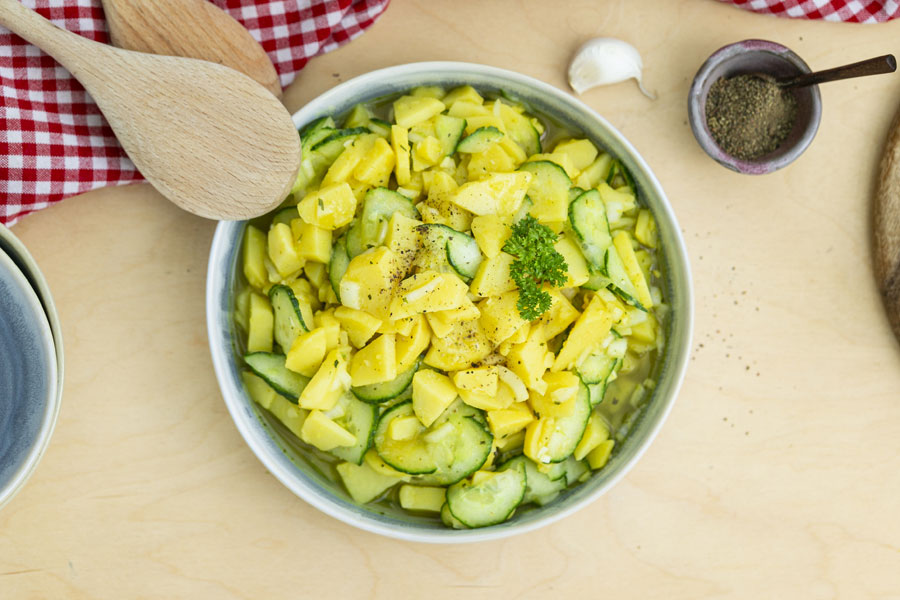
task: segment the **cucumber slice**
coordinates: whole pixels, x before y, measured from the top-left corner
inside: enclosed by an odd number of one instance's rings
[[[526,491],[526,477],[524,464],[517,463],[476,484],[463,480],[447,488],[447,504],[450,512],[455,518],[468,527],[484,527],[504,522],[511,516],[522,501]]]
[[[433,270],[439,272],[449,272],[454,270],[448,261],[447,242],[451,237],[459,232],[443,224],[424,224],[418,227],[422,246],[415,259],[415,265],[421,270]]]
[[[460,141],[455,149],[461,153],[471,153],[482,152],[502,139],[505,135],[500,130],[492,126],[485,126],[477,129]]]
[[[399,193],[383,187],[378,187],[368,191],[365,196],[363,210],[359,221],[360,233],[360,241],[364,249],[381,245],[386,235],[388,222],[395,213],[399,213],[411,219],[418,219],[419,215],[411,200]]]
[[[437,459],[438,467],[434,473],[417,478],[417,483],[425,485],[451,485],[469,476],[483,466],[491,453],[493,437],[486,426],[481,423],[477,417],[471,415],[465,416],[461,412],[456,414],[447,421],[452,427],[450,434],[435,445],[433,452]],[[436,431],[439,426],[432,425],[431,430]]]
[[[443,156],[449,156],[453,154],[457,151],[458,144],[461,139],[467,123],[465,119],[442,114],[440,114],[435,117],[434,125],[436,137],[440,141],[442,150]]]
[[[338,405],[343,412],[342,416],[334,418],[335,422],[356,437],[356,443],[352,446],[342,446],[334,448],[329,453],[345,461],[360,465],[373,440],[376,424],[378,420],[378,410],[376,406],[360,401],[351,394],[344,394],[339,400]]]
[[[607,288],[611,282],[609,278],[599,272],[590,274],[588,281],[581,285],[582,288],[594,291]]]
[[[365,127],[357,127],[337,130],[332,132],[315,144],[311,146],[311,152],[316,152],[322,155],[326,160],[329,165],[341,154],[348,142],[362,135],[371,132]]]
[[[617,359],[604,354],[592,353],[581,364],[578,368],[578,373],[582,380],[586,384],[593,384],[605,382],[615,367]]]
[[[308,124],[300,133],[302,148],[304,154],[311,150],[313,146],[335,131],[335,123],[332,117],[326,116],[317,119]]]
[[[554,426],[546,446],[549,463],[559,463],[565,461],[574,451],[582,437],[590,417],[592,406],[591,406],[589,390],[585,384],[581,382],[576,396],[575,407],[571,414],[563,417],[555,417]]]
[[[272,219],[270,227],[276,225],[274,224],[282,223],[290,225],[292,220],[299,218],[298,208],[293,204],[292,206],[287,206],[278,210]]]
[[[368,123],[367,126],[369,130],[377,135],[386,139],[390,137],[391,123],[377,118],[371,118]]]
[[[611,282],[608,288],[615,294],[625,302],[645,312],[647,310],[637,299],[637,292],[633,283],[627,273],[623,263],[615,247],[611,245],[607,250],[606,263],[606,273]]]
[[[539,471],[535,463],[524,455],[519,455],[506,463],[502,468],[515,463],[520,463],[524,466],[526,477],[526,490],[522,502],[527,503],[533,502],[542,506],[551,501],[566,487],[566,480],[564,474],[556,479],[553,479],[548,475]]]
[[[578,369],[579,375],[588,388],[590,397],[591,405],[594,406],[602,402],[607,386],[615,377],[623,362],[622,357],[611,356],[604,354],[591,354]]]
[[[287,286],[279,284],[270,288],[269,295],[274,314],[274,339],[286,354],[289,350],[297,336],[310,330],[309,325],[304,322],[299,303],[291,289]]]
[[[366,127],[369,121],[373,116],[372,112],[367,107],[365,104],[359,103],[353,107],[343,123],[344,127],[349,128]]]
[[[583,193],[574,200],[569,207],[569,222],[577,237],[580,247],[592,270],[603,275],[607,275],[606,266],[607,251],[612,248],[612,240],[605,206],[598,191],[593,189]]]
[[[584,461],[575,459],[574,456],[570,456],[562,463],[565,468],[565,475],[563,479],[567,486],[571,486],[578,482],[584,475],[590,472],[590,469]]]
[[[341,236],[334,245],[332,250],[332,254],[328,269],[329,275],[329,280],[336,296],[340,301],[340,294],[339,289],[341,279],[348,269],[350,258],[347,249],[346,236]]]
[[[545,160],[526,162],[518,170],[527,171],[533,175],[527,191],[528,196],[534,204],[530,212],[541,223],[565,221],[569,207],[569,190],[572,183],[565,171],[561,166],[553,162]]]
[[[305,377],[286,368],[285,363],[286,356],[282,354],[263,352],[255,352],[244,355],[244,360],[250,369],[269,384],[276,392],[291,400],[296,404],[303,390],[309,382],[309,378]]]
[[[394,419],[414,416],[412,402],[403,402],[390,408],[382,414],[376,427],[374,438],[375,448],[382,460],[390,466],[399,471],[410,474],[427,474],[435,472],[438,467],[429,444],[423,435],[419,435],[407,440],[394,440],[388,434],[390,424]]]
[[[345,235],[346,250],[351,260],[363,252],[368,248],[362,243],[362,228],[360,220],[356,219],[350,226]]]
[[[521,146],[527,156],[542,152],[540,134],[528,118],[511,107],[501,102],[500,115],[507,133],[511,139]]]
[[[413,367],[400,374],[392,381],[351,388],[352,393],[359,399],[365,402],[373,404],[379,404],[392,400],[405,392],[410,386],[414,376],[419,367],[417,362]]]
[[[448,262],[459,275],[466,279],[472,279],[475,275],[483,259],[480,249],[476,241],[472,236],[453,230],[450,232],[446,244],[446,254]]]

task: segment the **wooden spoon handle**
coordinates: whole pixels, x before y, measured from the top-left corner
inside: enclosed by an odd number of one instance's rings
[[[874,215],[874,264],[877,281],[887,312],[891,327],[900,341],[900,112],[898,112],[891,127],[881,165],[880,178],[875,200]]]
[[[889,54],[834,68],[801,75],[786,81],[779,82],[779,86],[783,88],[799,87],[846,79],[895,72],[897,67],[896,59],[893,55]]]
[[[0,0],[0,24],[53,57],[77,78],[84,60],[90,60],[80,54],[91,49],[96,49],[102,45],[76,34],[60,28],[34,11],[26,7],[17,0]]]

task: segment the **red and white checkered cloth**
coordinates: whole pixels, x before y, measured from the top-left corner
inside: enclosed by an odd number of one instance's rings
[[[900,3],[896,0],[720,0],[755,12],[792,18],[811,19],[820,19],[829,21],[863,23],[869,24],[888,21],[900,16]]]
[[[120,147],[101,114],[83,88],[50,57],[0,26],[0,223],[11,224],[22,216],[67,197],[105,186],[139,182],[142,178]],[[330,51],[359,35],[378,18],[387,7],[389,0],[210,0],[241,22],[262,45],[272,60],[283,84],[288,85],[311,57]],[[100,0],[22,0],[26,4],[63,28],[105,43],[108,38]]]

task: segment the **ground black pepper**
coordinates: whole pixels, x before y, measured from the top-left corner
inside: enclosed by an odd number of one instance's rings
[[[792,129],[797,113],[797,103],[791,91],[779,87],[776,83],[754,75],[747,74],[718,80],[711,85],[706,104],[706,117],[708,126],[713,138],[724,151],[733,157],[744,160],[754,160],[775,150],[786,138]]]

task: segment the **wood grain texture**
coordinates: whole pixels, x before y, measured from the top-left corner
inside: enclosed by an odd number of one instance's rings
[[[875,199],[874,216],[874,257],[876,280],[879,286],[891,326],[900,342],[900,112],[892,124],[882,158],[879,182]]]
[[[288,193],[300,166],[300,141],[289,114],[279,100],[249,77],[232,69],[204,61],[129,51],[98,43],[58,28],[15,0],[0,0],[0,22],[54,57],[88,90],[108,121],[125,151],[148,181],[175,204],[199,216],[221,219],[240,219],[258,216],[275,207]]]
[[[29,216],[13,227],[44,269],[59,309],[66,343],[67,377],[60,420],[45,457],[24,490],[0,512],[0,596],[5,600],[166,598],[198,600],[315,599],[391,600],[406,599],[526,600],[607,598],[653,600],[900,599],[900,521],[896,517],[900,486],[900,348],[887,325],[871,267],[871,206],[884,140],[900,97],[900,76],[872,77],[822,86],[823,118],[817,137],[804,155],[782,171],[762,177],[741,176],[717,165],[696,145],[687,122],[686,101],[691,78],[710,53],[729,42],[763,36],[790,46],[815,69],[881,54],[896,46],[900,22],[867,27],[771,18],[708,0],[571,0],[565,3],[505,0],[396,0],[372,29],[343,48],[312,60],[284,95],[291,111],[345,79],[377,68],[420,60],[462,60],[509,68],[565,89],[566,64],[579,45],[596,34],[622,38],[641,50],[645,82],[659,100],[646,100],[631,82],[590,90],[581,98],[622,132],[652,166],[676,212],[691,254],[695,293],[695,348],[682,392],[658,438],[628,475],[597,502],[552,526],[509,540],[456,547],[404,543],[361,532],[320,513],[293,495],[261,466],[238,433],[218,392],[206,340],[203,287],[214,224],[185,214],[145,185],[90,192]]]
[[[207,0],[102,0],[111,41],[117,47],[141,52],[201,59],[224,65],[242,72],[257,81],[277,97],[281,97],[282,89],[274,66],[262,47],[238,21]]]

